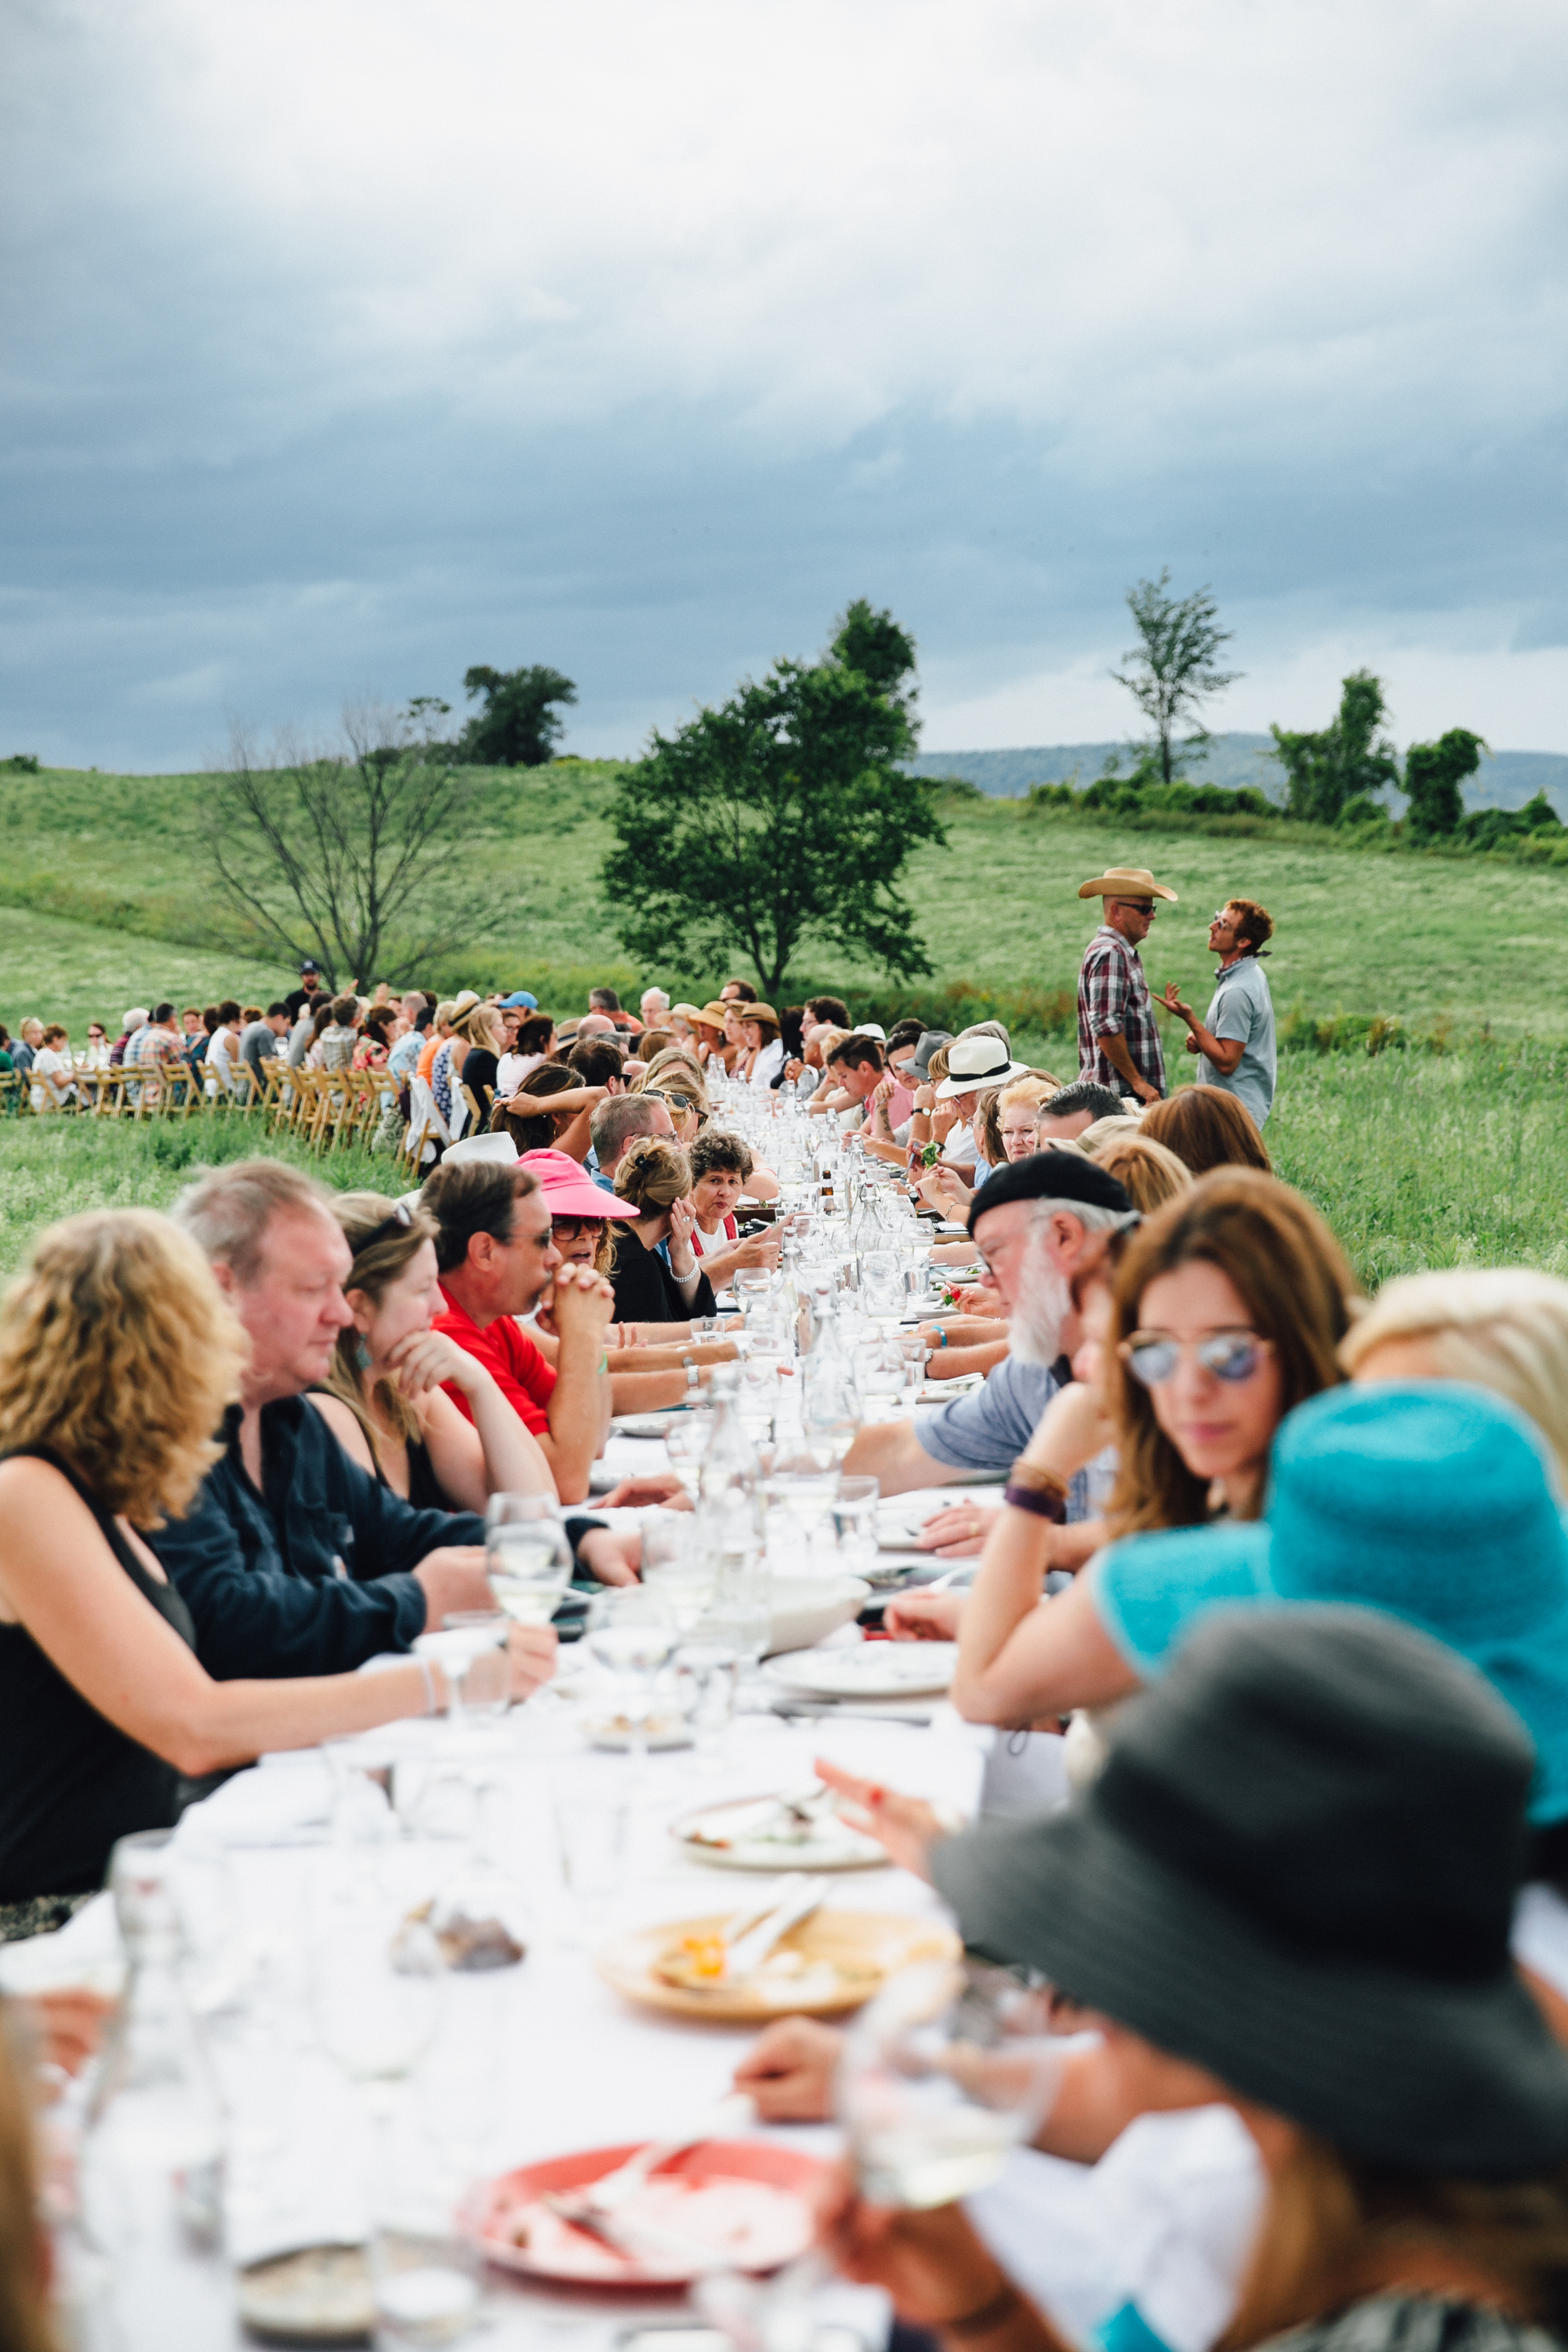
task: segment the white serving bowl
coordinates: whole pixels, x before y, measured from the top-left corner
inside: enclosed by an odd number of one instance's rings
[[[772,1580],[771,1620],[765,1655],[812,1647],[841,1626],[850,1622],[872,1597],[872,1589],[863,1579],[843,1576],[790,1578],[775,1576]]]

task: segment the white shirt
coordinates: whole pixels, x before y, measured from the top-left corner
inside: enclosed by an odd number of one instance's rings
[[[778,1076],[784,1065],[784,1052],[782,1038],[776,1038],[758,1050],[749,1080],[751,1087],[757,1090],[771,1090],[773,1079]]]
[[[225,1025],[213,1034],[205,1058],[206,1066],[225,1092],[233,1091],[235,1085],[234,1048],[231,1043],[233,1033]]]
[[[49,1046],[40,1046],[36,1053],[32,1067],[33,1085],[30,1089],[31,1106],[35,1111],[42,1109],[46,1097],[46,1086],[38,1081],[52,1080],[56,1082],[47,1087],[48,1098],[57,1105],[70,1098],[74,1092],[74,1085],[61,1082],[74,1080],[74,1066],[70,1057]]]
[[[508,1100],[520,1090],[531,1072],[542,1065],[545,1058],[543,1055],[523,1055],[510,1053],[500,1057],[494,1099],[501,1103]]]

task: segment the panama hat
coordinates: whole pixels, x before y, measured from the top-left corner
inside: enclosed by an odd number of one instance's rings
[[[1003,1085],[1016,1077],[1030,1075],[1030,1065],[1013,1060],[1005,1043],[989,1034],[959,1036],[948,1048],[948,1076],[936,1087],[937,1099],[949,1100],[962,1095]]]
[[[1568,1537],[1541,1435],[1515,1407],[1494,1392],[1457,1381],[1345,1385],[1310,1399],[1285,1418],[1275,1438],[1265,1519],[1128,1537],[1101,1555],[1095,1589],[1097,1612],[1114,1645],[1144,1680],[1152,1681],[1195,1618],[1221,1603],[1352,1603],[1388,1612],[1441,1640],[1486,1677],[1523,1720],[1537,1748],[1531,1816],[1542,1824],[1568,1820]]]
[[[1528,2179],[1568,2158],[1568,2062],[1511,1963],[1510,1928],[1526,1846],[1524,1804],[1532,1758],[1524,1727],[1477,1673],[1431,1637],[1366,1609],[1338,1607],[1224,1612],[1194,1632],[1163,1683],[1117,1713],[1104,1771],[1064,1812],[988,1825],[937,1843],[931,1874],[971,1946],[1043,1971],[1063,1993],[1360,2158],[1438,2178]]]
[[[1156,898],[1173,903],[1177,902],[1177,893],[1158,883],[1148,869],[1109,868],[1102,875],[1079,885],[1078,895],[1080,899],[1093,897]]]
[[[779,1027],[779,1017],[773,1007],[759,999],[743,1003],[734,1008],[739,1013],[742,1023],[752,1020],[771,1024],[775,1029]]]
[[[726,1019],[731,1013],[739,1011],[740,1007],[717,1001],[710,1001],[691,1016],[699,1024],[722,1030]]]
[[[683,1001],[673,1003],[668,1009],[668,1018],[679,1017],[689,1023],[697,1023],[702,1019],[702,1009]]]

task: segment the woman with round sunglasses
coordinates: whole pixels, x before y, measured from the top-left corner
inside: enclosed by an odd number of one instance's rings
[[[1095,1387],[1076,1383],[1057,1398],[1014,1469],[973,1586],[960,1612],[953,1702],[968,1719],[1019,1727],[1119,1699],[1140,1685],[1100,1620],[1093,1579],[1082,1579],[1039,1607],[1046,1574],[1083,1564],[1064,1526],[1067,1483],[1082,1450],[1112,1430],[1120,1461],[1107,1530],[1116,1536],[1260,1517],[1270,1447],[1280,1422],[1292,1408],[1342,1380],[1337,1355],[1354,1307],[1354,1279],[1328,1227],[1303,1198],[1275,1180],[1247,1170],[1218,1170],[1148,1220],[1126,1247],[1114,1286]]]

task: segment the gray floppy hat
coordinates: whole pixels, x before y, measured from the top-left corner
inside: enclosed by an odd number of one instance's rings
[[[1104,1772],[1065,1812],[977,1828],[934,1849],[933,1874],[970,1942],[999,1958],[1037,1967],[1076,2000],[1357,2156],[1436,2176],[1500,2179],[1537,2177],[1568,2158],[1568,2062],[1512,1967],[1509,1932],[1524,1856],[1532,1749],[1519,1720],[1463,1659],[1421,1633],[1370,1610],[1284,1607],[1216,1612],[1185,1643],[1165,1678],[1118,1715]]]
[[[912,1076],[919,1084],[930,1081],[930,1066],[932,1056],[943,1046],[952,1043],[953,1034],[937,1029],[923,1031],[918,1040],[914,1055],[908,1067],[907,1075]]]

